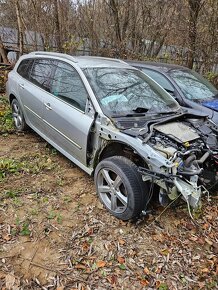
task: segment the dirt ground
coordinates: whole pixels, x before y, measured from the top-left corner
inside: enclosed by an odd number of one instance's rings
[[[95,290],[114,289],[158,289],[162,290],[173,289],[218,289],[218,214],[217,196],[213,196],[209,202],[205,197],[203,204],[202,211],[196,219],[195,223],[190,219],[185,205],[167,209],[163,212],[164,208],[155,207],[152,213],[142,220],[133,223],[120,221],[112,216],[103,208],[96,195],[93,179],[55,150],[34,132],[30,131],[24,134],[16,134],[10,124],[10,113],[4,101],[0,106],[2,122],[0,137],[0,289],[55,289],[59,290],[68,289]]]

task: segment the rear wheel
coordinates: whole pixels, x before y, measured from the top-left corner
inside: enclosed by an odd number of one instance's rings
[[[28,127],[25,121],[23,113],[19,103],[17,100],[18,99],[13,99],[11,105],[12,111],[12,115],[16,129],[18,130],[16,131],[23,131],[27,130]]]
[[[122,156],[114,156],[101,161],[96,168],[95,173],[95,183],[99,197],[102,202],[109,211],[112,214],[116,217],[123,220],[127,220],[138,217],[142,211],[145,207],[148,200],[148,189],[147,184],[143,182],[140,174],[137,170],[137,166],[131,161],[127,158]]]

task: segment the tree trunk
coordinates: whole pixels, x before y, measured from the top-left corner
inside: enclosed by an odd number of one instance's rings
[[[59,52],[62,52],[63,51],[61,38],[61,34],[60,23],[58,8],[59,9],[58,1],[60,0],[54,0],[54,11],[55,23],[56,37],[57,47]]]
[[[5,48],[3,42],[1,38],[1,35],[0,38],[0,54],[2,58],[3,62],[4,63],[8,63],[8,60]]]
[[[116,4],[115,0],[110,0],[110,6],[113,16],[114,20],[115,28],[116,39],[118,46],[119,47],[122,40],[121,34],[120,23],[118,10],[117,3]]]
[[[19,0],[15,0],[15,5],[17,21],[18,28],[18,32],[19,38],[18,36],[19,44],[19,56],[23,55],[24,49],[24,35],[22,21],[21,12],[19,2]]]
[[[194,68],[193,67],[195,57],[196,53],[196,47],[197,29],[197,25],[199,13],[202,5],[202,0],[188,0],[189,8],[189,28],[188,32],[189,40],[189,45],[188,60],[187,64],[190,69]]]

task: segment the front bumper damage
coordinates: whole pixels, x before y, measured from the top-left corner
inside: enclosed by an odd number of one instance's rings
[[[197,184],[195,183],[190,182],[182,180],[182,179],[175,178],[174,183],[178,191],[179,192],[181,193],[184,199],[187,203],[189,205],[193,208],[198,208],[199,206],[200,201],[202,192],[202,186],[197,186]]]
[[[170,200],[176,200],[180,195],[187,204],[190,215],[192,219],[191,208],[195,210],[201,206],[201,197],[203,193],[207,193],[209,196],[209,192],[202,185],[198,185],[198,175],[194,175],[190,177],[190,180],[187,180],[184,176],[175,174],[156,172],[143,167],[138,167],[138,171],[141,173],[143,181],[147,181],[152,182],[158,185],[160,189],[164,190]]]

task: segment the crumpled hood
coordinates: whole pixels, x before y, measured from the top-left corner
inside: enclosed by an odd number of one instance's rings
[[[218,111],[218,100],[216,99],[212,99],[214,100],[210,100],[201,102],[202,105],[213,110]]]
[[[180,143],[183,143],[192,141],[197,139],[200,138],[199,134],[190,126],[187,125],[182,122],[176,121],[172,122],[171,122],[164,124],[162,124],[154,126],[154,129],[166,135]]]

